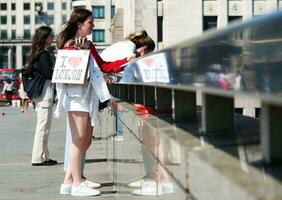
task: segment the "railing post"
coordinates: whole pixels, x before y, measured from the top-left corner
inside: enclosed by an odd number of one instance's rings
[[[144,95],[143,92],[143,87],[145,86],[140,85],[136,85],[136,89],[135,92],[136,90],[135,96],[136,94],[136,103],[144,104],[142,103],[144,103],[143,100]]]
[[[268,163],[282,162],[282,130],[281,126],[282,112],[282,106],[279,106],[266,103],[262,103],[261,116],[260,120],[261,130],[261,149],[263,156],[264,160]]]
[[[155,87],[153,86],[144,86],[145,99],[145,103],[144,104],[148,106],[150,106],[154,108],[155,108],[156,105],[155,100]]]
[[[134,102],[135,100],[135,96],[134,98],[135,95],[135,91],[134,93],[135,87],[134,85],[128,85],[128,101],[130,102]]]
[[[188,91],[178,90],[174,90],[174,108],[175,120],[178,121],[188,121],[195,120],[196,118],[196,92],[194,91]]]
[[[231,97],[227,97],[210,94],[204,93],[203,91],[202,98],[202,130],[204,133],[219,132],[225,131],[232,130],[234,126],[234,99]]]
[[[161,112],[172,112],[172,93],[171,89],[169,89],[157,87],[156,89],[157,101],[157,106],[156,106],[158,111]]]

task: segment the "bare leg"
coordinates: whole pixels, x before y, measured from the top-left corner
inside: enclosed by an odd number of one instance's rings
[[[87,148],[85,144],[89,137],[89,113],[85,112],[69,112],[68,114],[71,131],[72,137],[72,142],[70,152],[69,163],[68,168],[66,172],[64,183],[65,184],[69,184],[71,183],[71,181],[74,186],[78,186],[81,182],[81,163],[82,155],[86,152]]]
[[[26,99],[23,99],[23,103],[22,101],[23,106],[23,110],[24,112],[28,112],[28,106],[29,102],[28,101],[30,100]]]

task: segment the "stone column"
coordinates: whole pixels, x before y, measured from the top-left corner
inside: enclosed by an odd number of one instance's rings
[[[23,52],[22,49],[22,45],[17,45],[16,48],[16,64],[17,68],[20,68],[20,70],[23,66],[23,54],[22,56]]]
[[[278,10],[278,1],[276,0],[268,0],[269,2],[268,1],[269,5],[269,11],[272,12]]]
[[[12,47],[8,47],[8,53],[7,51],[8,59],[8,68],[13,68],[12,63]]]
[[[247,20],[251,18],[252,18],[253,14],[253,0],[244,0],[243,3],[243,20]]]
[[[218,18],[217,22],[218,20],[217,27],[219,28],[226,27],[228,23],[228,1],[226,0],[218,0]]]

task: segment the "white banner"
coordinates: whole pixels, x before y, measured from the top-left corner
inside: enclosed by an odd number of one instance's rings
[[[52,78],[52,83],[59,83],[78,84],[83,84],[85,79],[89,60],[89,50],[58,50],[55,66]]]
[[[169,82],[169,78],[168,65],[166,59],[166,57],[164,53],[161,53],[147,57],[141,59],[137,61],[137,68],[141,76],[141,81],[144,82],[152,82],[167,83]],[[137,79],[140,79],[138,76]]]

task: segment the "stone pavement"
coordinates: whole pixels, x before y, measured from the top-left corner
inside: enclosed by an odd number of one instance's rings
[[[21,113],[20,108],[0,107],[0,200],[23,199],[30,200],[43,199],[81,199],[79,198],[66,195],[59,195],[59,187],[64,177],[63,166],[63,162],[65,135],[65,127],[66,121],[65,117],[58,119],[53,119],[49,142],[50,158],[58,160],[59,164],[54,166],[41,166],[33,167],[30,162],[36,119],[36,114],[31,107],[29,113]],[[134,197],[129,194],[119,194],[113,192],[112,163],[106,162],[106,152],[105,141],[101,140],[97,140],[92,143],[87,155],[88,161],[86,165],[85,176],[92,180],[102,183],[102,195],[97,197],[83,197],[82,199],[94,198],[97,199],[135,199],[138,197]]]

